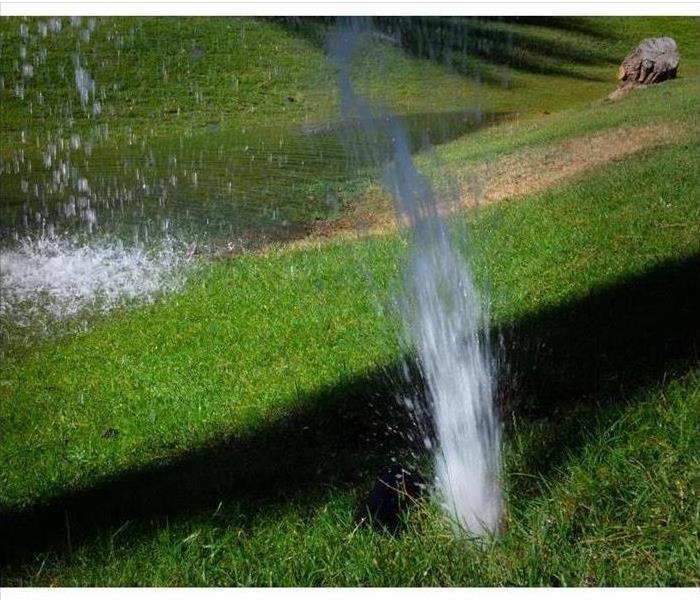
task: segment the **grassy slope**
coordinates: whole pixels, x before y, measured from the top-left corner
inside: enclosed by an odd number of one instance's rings
[[[22,20],[15,18],[1,21],[2,63],[5,82],[3,93],[3,129],[15,142],[19,129],[27,129],[30,137],[48,125],[52,129],[58,124],[78,128],[105,123],[116,136],[125,128],[138,137],[165,131],[177,137],[189,128],[234,117],[238,122],[255,121],[256,112],[282,120],[292,120],[319,108],[304,102],[290,103],[287,96],[304,98],[315,72],[324,69],[322,53],[271,23],[249,19],[99,18],[88,42],[82,41],[80,31],[85,29],[86,19],[80,28],[72,28],[64,18],[62,31],[25,43],[29,57],[33,59],[43,46],[46,50],[46,62],[36,66],[34,77],[25,83],[25,101],[20,101],[14,94],[15,85],[21,81],[18,56],[22,41],[18,32]],[[81,108],[74,81],[73,57],[76,51],[96,82],[96,98],[101,98],[105,109],[99,119],[90,118]],[[29,19],[28,24],[33,35],[41,19]],[[36,92],[44,94],[44,104],[37,103]],[[75,120],[72,125],[63,122],[69,114]],[[32,114],[27,111],[27,102],[34,104]]]
[[[434,183],[449,193],[472,176],[473,168],[525,148],[529,150],[546,149],[564,140],[616,130],[619,136],[634,136],[636,127],[683,123],[690,134],[700,129],[700,114],[697,107],[700,102],[700,77],[694,76],[632,93],[621,103],[610,102],[606,99],[598,99],[579,107],[566,109],[544,116],[509,120],[474,132],[416,156],[417,163],[424,172],[429,174]],[[337,184],[336,193],[346,206],[358,205],[358,198],[376,202],[380,196],[387,199],[386,193],[374,174],[370,172],[350,181]]]
[[[642,18],[592,18],[582,20],[598,37],[594,39],[582,33],[574,37],[555,28],[544,32],[542,27],[532,26],[528,33],[540,39],[549,40],[563,44],[574,53],[581,52],[584,56],[599,53],[601,59],[571,68],[571,61],[565,57],[549,56],[555,65],[563,66],[571,70],[571,75],[588,77],[590,79],[580,79],[572,86],[565,76],[544,79],[536,73],[520,74],[515,70],[513,88],[523,87],[519,99],[525,115],[530,111],[553,111],[572,107],[608,95],[610,86],[615,87],[614,75],[622,57],[631,51],[642,38],[664,35],[674,36],[681,49],[685,71],[684,76],[697,76],[700,63],[698,40],[700,25],[697,20],[685,18],[661,18],[657,20]],[[508,110],[505,104],[506,96],[487,91],[484,100],[486,105],[492,106],[497,110]],[[546,42],[543,42],[542,54],[548,55]],[[541,98],[541,107],[535,104],[534,98]]]
[[[380,399],[387,385],[384,369],[398,356],[391,327],[375,310],[377,291],[390,289],[402,243],[394,238],[335,244],[320,251],[284,252],[218,264],[194,280],[184,293],[160,304],[118,314],[86,333],[7,356],[0,373],[1,494],[6,511],[82,488],[99,490],[104,476],[117,478],[105,491],[147,518],[126,522],[110,515],[104,495],[85,512],[100,523],[102,534],[69,556],[43,553],[2,573],[6,583],[315,584],[660,584],[697,584],[697,416],[700,409],[699,371],[674,379],[698,360],[688,351],[677,361],[642,369],[656,338],[668,334],[661,289],[673,288],[671,314],[683,316],[698,294],[676,272],[662,261],[697,254],[700,226],[697,174],[699,149],[694,143],[631,159],[585,180],[513,205],[490,208],[471,216],[477,275],[491,286],[494,318],[506,328],[513,322],[536,339],[594,332],[593,344],[580,336],[570,345],[554,345],[562,354],[544,362],[555,381],[526,373],[524,378],[553,403],[538,420],[524,410],[514,414],[508,437],[510,531],[483,555],[470,545],[453,541],[431,506],[421,508],[406,536],[397,540],[354,529],[352,509],[390,450],[365,441],[367,401]],[[487,131],[445,147],[444,160],[456,162],[491,156],[525,143],[537,144],[622,123],[640,114],[663,121],[665,110],[694,124],[697,93],[691,78],[627,98],[623,103],[554,115],[532,123],[504,125],[506,137]],[[606,366],[593,359],[609,343],[611,326],[626,349]],[[587,299],[590,290],[612,285],[613,299],[606,312]],[[625,296],[625,277],[636,281],[648,303],[628,317],[637,295]],[[173,118],[174,126],[190,127],[190,118],[206,121],[218,108]],[[582,404],[576,412],[556,410],[566,399]],[[632,372],[617,381],[619,367],[631,366]],[[648,272],[660,274],[660,283],[642,278]],[[583,95],[590,81],[566,97]],[[150,504],[174,507],[150,513]],[[612,322],[597,323],[598,314],[607,314]],[[291,407],[299,407],[298,420],[290,418]],[[595,97],[609,85],[597,83]],[[237,435],[250,441],[238,448]],[[517,352],[507,354],[517,368]],[[641,188],[628,182],[654,182]]]
[[[67,134],[100,125],[107,126],[113,139],[125,136],[140,138],[156,135],[177,138],[185,133],[202,129],[211,121],[226,127],[297,124],[337,118],[336,78],[320,47],[276,22],[238,18],[100,18],[86,42],[80,35],[89,27],[87,18],[76,28],[64,18],[61,32],[35,36],[40,19],[3,18],[0,22],[0,69],[3,73],[2,100],[2,143],[6,151],[17,145],[23,129],[29,141],[59,127]],[[515,36],[505,55],[491,62],[476,61],[475,71],[502,73],[507,67],[507,84],[502,85],[500,76],[476,86],[475,80],[430,60],[409,57],[386,44],[375,44],[357,67],[358,87],[376,99],[383,99],[399,113],[461,110],[479,103],[485,110],[529,115],[571,107],[603,96],[614,88],[615,65],[642,37],[671,33],[679,42],[683,57],[681,76],[696,76],[700,63],[697,20],[685,18],[585,19],[583,33],[555,24],[542,25],[484,22],[484,36]],[[73,56],[77,53],[97,84],[96,97],[102,100],[103,114],[97,119],[88,116],[80,106],[74,82]],[[543,66],[541,72],[516,68],[523,55]],[[34,77],[24,81],[20,71],[24,62],[34,64]],[[33,36],[24,43],[18,30],[24,22]],[[17,84],[24,84],[25,100],[19,100],[15,94]],[[27,59],[19,60],[20,46],[26,46]],[[42,48],[47,52],[45,60],[39,58]],[[37,93],[43,93],[43,103],[38,102]]]
[[[700,26],[697,20],[685,18],[592,18],[571,20],[537,19],[528,22],[474,21],[455,35],[466,38],[461,44],[458,38],[449,55],[443,57],[452,67],[451,71],[466,74],[459,87],[445,79],[434,80],[423,90],[428,96],[399,99],[413,88],[411,80],[419,71],[407,72],[398,53],[388,55],[396,60],[384,69],[369,70],[370,88],[385,89],[390,103],[401,111],[404,104],[420,113],[424,106],[453,106],[457,109],[478,103],[486,110],[529,116],[574,107],[605,96],[616,86],[615,76],[617,67],[621,61],[642,38],[664,35],[673,35],[681,48],[684,76],[697,77],[700,61],[698,41]],[[428,37],[426,55],[431,53],[430,40],[440,40],[440,34],[436,33],[434,38]],[[469,46],[468,37],[477,39],[476,48]],[[479,40],[483,43],[484,54],[479,53]],[[404,89],[406,78],[411,88]],[[489,55],[489,47],[495,56]]]
[[[460,546],[441,533],[439,522],[430,512],[416,522],[425,530],[398,541],[351,532],[352,499],[370,483],[365,473],[341,478],[332,464],[319,463],[320,473],[306,474],[294,440],[279,452],[252,452],[250,464],[225,467],[253,473],[230,489],[219,465],[202,481],[185,467],[177,479],[193,478],[212,495],[194,501],[192,509],[170,519],[166,528],[138,524],[115,545],[110,535],[123,523],[113,523],[95,544],[89,544],[66,563],[49,560],[39,581],[123,583],[416,583],[554,583],[630,583],[692,583],[696,556],[692,533],[697,527],[694,454],[686,449],[696,443],[693,421],[699,399],[697,373],[672,384],[633,389],[620,397],[615,385],[601,387],[601,394],[584,394],[586,401],[622,400],[622,408],[575,416],[581,452],[556,434],[568,421],[555,411],[542,421],[517,417],[509,442],[508,472],[512,480],[534,478],[535,486],[516,484],[510,496],[512,529],[481,563],[444,560]],[[353,381],[392,362],[397,353],[390,330],[374,310],[366,282],[368,269],[381,291],[394,272],[399,240],[387,238],[311,251],[247,258],[217,265],[172,301],[122,314],[84,334],[42,347],[3,365],[2,448],[4,504],[8,507],[85,485],[131,466],[169,463],[168,457],[233,431],[257,437],[292,408],[343,394],[360,403],[382,388],[373,378],[360,385]],[[697,180],[686,177],[698,167],[697,143],[625,161],[589,180],[515,204],[484,210],[473,225],[479,277],[491,279],[495,318],[504,325],[573,301],[585,303],[586,291],[658,269],[663,260],[688,256],[700,251]],[[329,488],[282,493],[289,503],[253,509],[246,488],[258,473],[275,477],[307,477]],[[373,445],[335,437],[331,426],[326,443],[371,472],[381,458]],[[580,368],[585,379],[587,343],[581,338],[567,356],[557,357],[556,369]],[[529,332],[537,337],[577,313],[583,320],[573,330],[589,328],[584,309],[569,311]],[[649,447],[646,431],[653,426],[662,454]],[[643,177],[654,184],[630,190],[625,182]],[[268,501],[276,497],[274,486],[255,490]],[[407,579],[406,573],[418,573],[424,564],[427,570],[420,580]],[[179,491],[186,504],[200,491]],[[119,430],[117,437],[102,437],[108,426]],[[622,551],[626,568],[609,558]],[[224,477],[211,489],[210,477]],[[27,576],[36,568],[28,564],[22,571]],[[338,548],[338,538],[353,540]],[[600,439],[597,426],[609,429]],[[304,552],[287,553],[302,544]],[[212,516],[221,500],[225,507]]]

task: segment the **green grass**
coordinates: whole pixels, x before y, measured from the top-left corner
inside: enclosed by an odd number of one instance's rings
[[[280,127],[338,119],[338,98],[334,67],[326,59],[321,41],[331,29],[322,25],[315,41],[279,21],[241,18],[102,18],[96,19],[88,40],[82,38],[90,20],[84,18],[79,27],[72,27],[64,17],[61,33],[36,34],[43,19],[3,18],[0,22],[0,54],[3,148],[7,152],[21,143],[30,152],[34,138],[57,133],[85,132],[97,127],[103,138],[140,140],[155,136],[175,139],[205,129],[209,122],[231,129],[264,125]],[[377,42],[360,59],[355,70],[357,87],[375,100],[383,100],[399,114],[462,110],[480,104],[485,111],[531,115],[582,105],[606,95],[615,87],[616,66],[641,38],[656,35],[674,35],[682,51],[680,77],[697,77],[700,61],[698,50],[699,27],[696,18],[649,18],[592,18],[570,21],[545,20],[538,23],[505,23],[497,21],[469,21],[464,34],[490,40],[499,53],[474,57],[469,45],[454,49],[450,65],[407,54],[390,45]],[[96,119],[82,109],[75,86],[73,61],[76,52],[96,83],[96,96],[103,104],[103,113]],[[23,63],[34,64],[34,77],[22,78]],[[31,35],[28,42],[20,36],[20,25],[26,25]],[[24,88],[24,100],[15,95],[18,84]],[[483,73],[481,85],[474,80],[475,72]],[[20,47],[25,46],[27,59],[20,59]],[[460,61],[468,61],[467,72]],[[26,142],[19,142],[23,130]]]
[[[206,264],[181,292],[150,305],[93,318],[90,330],[30,344],[7,344],[0,369],[0,548],[2,585],[699,585],[700,472],[699,272],[700,268],[700,144],[696,141],[643,152],[521,201],[478,209],[452,221],[456,231],[469,231],[468,249],[479,286],[487,291],[495,331],[502,335],[508,529],[485,548],[453,537],[438,509],[427,500],[410,511],[405,534],[396,538],[355,527],[354,510],[382,466],[407,452],[405,439],[387,433],[386,424],[403,423],[394,405],[401,355],[387,301],[396,285],[405,240],[391,235],[295,251],[283,249]],[[418,159],[424,169],[461,168],[525,147],[542,147],[574,136],[645,123],[680,121],[696,131],[699,94],[696,19],[583,19],[589,33],[538,23],[490,23],[489,28],[526,36],[516,44],[542,61],[548,72],[513,69],[510,89],[491,82],[475,88],[470,76],[384,46],[379,66],[388,65],[394,97],[380,91],[379,78],[369,69],[362,86],[404,111],[451,110],[473,101],[476,88],[489,110],[558,113],[484,129]],[[111,20],[100,23],[85,51],[97,81],[114,71],[121,86],[108,92],[102,119],[119,135],[175,135],[214,121],[262,123],[272,115],[286,125],[331,118],[335,92],[317,87],[326,74],[322,53],[313,40],[277,23],[254,20]],[[624,54],[641,36],[673,34],[682,46],[681,78],[611,104],[598,99],[614,87],[614,65],[602,56]],[[36,110],[31,119],[11,97],[11,75],[7,75],[2,93],[2,137],[15,145],[19,129],[51,129],[62,117]],[[67,31],[47,57],[53,107],[74,93],[69,59],[78,33]],[[0,29],[2,73],[12,73],[19,20],[3,19]],[[600,51],[592,64],[571,57],[594,41]],[[241,71],[245,85],[220,87],[220,74]],[[242,62],[244,45],[258,50],[258,60]],[[93,121],[78,115],[71,127],[92,127]],[[109,53],[119,35],[124,39],[121,54]],[[548,52],[565,44],[566,60]],[[426,81],[438,97],[420,93]]]
[[[532,149],[554,143],[563,139],[597,133],[619,128],[633,135],[636,128],[651,124],[660,124],[683,122],[690,128],[697,128],[700,124],[697,108],[700,97],[700,77],[689,77],[656,87],[635,91],[618,103],[600,99],[578,108],[562,110],[548,116],[522,121],[509,121],[497,127],[480,130],[466,138],[453,141],[440,147],[437,153],[441,163],[447,167],[451,164],[485,160],[523,148]]]
[[[538,479],[539,495],[531,500],[510,504],[511,526],[503,536],[484,549],[454,539],[431,506],[412,513],[413,525],[398,539],[355,528],[352,515],[357,492],[345,489],[323,491],[310,506],[307,498],[290,500],[249,517],[251,507],[229,501],[217,510],[216,501],[207,514],[170,521],[167,526],[153,527],[125,523],[123,529],[103,533],[96,542],[75,552],[68,564],[54,564],[51,555],[37,558],[25,583],[100,585],[370,585],[374,586],[475,585],[697,585],[697,481],[686,473],[697,473],[698,442],[693,432],[700,406],[700,373],[696,371],[671,385],[654,388],[632,399],[634,403],[586,423],[585,451],[571,457],[553,477]]]
[[[374,178],[376,171],[348,172],[337,136],[328,135],[310,143],[298,130],[339,121],[336,68],[326,55],[324,40],[333,28],[319,23],[313,36],[283,20],[232,18],[99,18],[91,30],[89,18],[74,28],[64,18],[61,33],[38,34],[43,19],[4,18],[0,20],[0,160],[2,164],[3,210],[6,223],[20,223],[27,204],[26,190],[43,185],[54,175],[44,166],[44,156],[52,146],[96,188],[108,170],[117,170],[129,190],[140,175],[163,180],[172,177],[171,153],[180,154],[180,165],[207,157],[208,169],[199,169],[199,184],[189,185],[189,176],[178,174],[177,197],[186,197],[214,220],[220,203],[237,206],[228,217],[236,232],[279,226],[269,214],[292,227],[337,215],[337,208],[352,203]],[[354,62],[353,81],[359,91],[397,113],[426,119],[431,127],[444,128],[442,120],[458,117],[479,106],[486,116],[508,120],[500,129],[463,137],[438,152],[441,162],[464,170],[467,159],[488,160],[501,152],[614,126],[682,119],[697,120],[700,31],[697,20],[686,18],[601,18],[517,21],[462,20],[447,62],[375,40]],[[657,101],[628,98],[620,111],[602,100],[615,86],[616,65],[641,37],[662,33],[673,35],[680,45],[682,58],[678,81],[647,92]],[[76,53],[95,81],[103,112],[96,118],[80,106],[75,84],[74,62]],[[294,165],[287,171],[304,173],[304,177],[288,178],[274,174],[266,179],[260,168],[249,170],[248,143],[259,166],[283,137],[287,139],[282,158]],[[437,30],[426,30],[428,45],[446,44]],[[338,159],[329,168],[319,165],[319,154]],[[24,63],[34,65],[34,75],[27,79],[20,74]],[[71,151],[72,135],[79,135],[83,150]],[[226,161],[212,158],[225,148],[232,149]],[[137,165],[145,155],[154,158],[140,170]],[[230,188],[233,170],[240,188]],[[16,96],[18,85],[24,89],[24,100]],[[131,238],[130,226],[118,234]],[[469,40],[483,41],[488,52]],[[19,34],[26,25],[28,40]],[[134,170],[123,172],[125,162]],[[19,59],[22,46],[27,58]]]
[[[317,71],[324,69],[323,54],[271,23],[253,19],[103,18],[95,20],[96,27],[87,42],[80,38],[88,19],[78,28],[72,28],[64,17],[61,33],[49,33],[46,38],[33,37],[31,43],[23,42],[19,34],[20,23],[26,22],[34,35],[40,19],[3,19],[1,33],[3,72],[6,78],[3,93],[3,132],[16,140],[20,129],[26,129],[30,139],[48,125],[52,129],[58,125],[80,129],[98,124],[108,126],[114,136],[124,135],[125,130],[138,138],[154,133],[170,133],[175,138],[194,126],[204,127],[208,122],[218,122],[232,116],[239,124],[249,118],[255,123],[255,112],[285,120],[299,119],[310,110],[303,101],[292,104],[287,96],[303,98]],[[82,110],[75,87],[73,59],[76,51],[96,82],[96,97],[104,103],[103,113],[97,120]],[[45,62],[35,67],[35,76],[25,82],[25,101],[15,97],[15,85],[22,82],[18,59],[21,44],[25,46],[31,60],[44,48],[46,52]],[[43,104],[36,101],[38,91],[44,95]],[[30,101],[34,110],[29,114],[26,106]]]
[[[372,305],[391,285],[402,244],[395,236],[335,245],[316,251],[280,252],[215,264],[180,294],[159,304],[119,314],[85,333],[10,356],[2,366],[2,500],[6,511],[22,511],[35,501],[55,499],[30,519],[65,541],[63,505],[71,512],[73,545],[85,534],[85,544],[68,555],[56,550],[4,571],[6,583],[197,584],[505,584],[697,584],[697,452],[698,381],[694,308],[697,294],[696,272],[700,221],[697,187],[698,144],[688,144],[636,157],[564,188],[471,215],[478,280],[490,282],[494,317],[515,347],[506,355],[519,383],[511,392],[517,407],[508,417],[507,464],[511,527],[482,557],[474,548],[451,539],[436,511],[428,506],[411,517],[411,531],[398,541],[353,528],[352,508],[397,442],[365,442],[363,433],[382,435],[383,429],[368,422],[368,400],[385,410],[392,402],[389,375],[398,356],[391,325]],[[10,528],[23,521],[17,515],[6,522]],[[629,188],[643,176],[649,186]]]
[[[551,150],[555,144],[577,137],[615,131],[615,137],[622,139],[627,136],[635,137],[635,129],[651,125],[662,126],[683,124],[689,135],[700,130],[698,107],[700,103],[700,77],[690,77],[637,91],[627,96],[622,103],[600,99],[575,109],[566,109],[547,115],[522,120],[509,119],[499,124],[479,129],[469,134],[416,155],[416,161],[422,171],[428,174],[435,185],[446,193],[453,192],[455,187],[467,182],[474,168],[522,149],[534,153],[543,150]],[[345,206],[352,206],[357,197],[370,193],[384,193],[373,171],[366,171],[348,181],[328,184]]]

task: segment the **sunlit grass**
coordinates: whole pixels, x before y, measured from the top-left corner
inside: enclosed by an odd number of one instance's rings
[[[24,149],[30,151],[36,137],[57,133],[86,132],[96,127],[111,140],[140,140],[155,136],[174,139],[202,131],[212,122],[224,129],[275,125],[281,127],[339,119],[339,105],[335,66],[326,58],[323,40],[333,29],[321,25],[316,44],[280,21],[242,18],[98,18],[91,28],[86,18],[75,28],[63,17],[61,31],[42,37],[36,32],[47,19],[4,18],[0,23],[2,85],[2,147],[6,153],[19,144],[24,130]],[[388,43],[374,43],[355,69],[358,89],[400,113],[426,113],[463,110],[479,106],[485,111],[531,116],[581,105],[602,98],[615,88],[616,65],[644,36],[674,35],[681,49],[680,77],[698,77],[698,26],[693,18],[584,18],[582,31],[555,24],[481,22],[479,32],[487,37],[516,35],[509,49],[513,56],[496,56],[491,62],[473,58],[466,52],[453,56],[449,64],[409,56]],[[96,97],[104,107],[97,119],[81,108],[74,80],[74,62],[76,54],[96,82]],[[537,53],[530,58],[540,63],[542,71],[518,69],[522,40]],[[34,76],[22,78],[22,64],[34,64]],[[470,73],[460,74],[460,59],[470,64]],[[493,73],[494,78],[472,77],[471,73]],[[30,38],[20,36],[20,25],[27,26]],[[551,61],[560,71],[551,72],[546,69]],[[20,59],[20,48],[24,46],[27,58]],[[17,97],[18,85],[23,91],[24,99]]]
[[[252,476],[292,478],[281,497],[265,483],[260,503],[227,487],[227,473],[214,466],[207,477],[220,477],[223,494],[199,499],[190,471],[183,471],[182,498],[197,497],[190,510],[163,521],[118,523],[68,558],[52,553],[6,573],[7,581],[121,584],[137,583],[186,584],[623,584],[696,583],[696,454],[697,378],[697,374],[625,393],[608,384],[573,413],[554,411],[534,421],[516,412],[509,416],[506,471],[510,488],[510,530],[484,555],[468,545],[453,540],[434,509],[427,507],[412,517],[408,535],[397,540],[354,529],[352,508],[384,456],[380,447],[357,440],[333,441],[337,425],[314,432],[333,455],[315,456],[312,443],[302,465],[292,462],[279,472],[261,447],[242,468]],[[391,324],[376,310],[376,300],[390,289],[402,243],[392,236],[353,243],[334,243],[320,250],[271,253],[218,263],[177,296],[160,304],[119,314],[90,331],[7,359],[2,368],[2,491],[5,510],[93,484],[128,468],[171,464],[172,458],[230,436],[250,436],[303,410],[308,397],[323,406],[325,389],[340,397],[346,381],[349,405],[361,406],[383,387],[352,388],[351,382],[386,365],[398,357]],[[490,284],[493,318],[501,325],[582,298],[592,289],[642,275],[666,260],[687,257],[700,251],[697,182],[687,174],[697,172],[698,146],[694,143],[638,156],[557,190],[477,213],[471,229],[478,280]],[[310,489],[293,479],[313,474],[313,461],[318,461],[321,475],[311,475]],[[650,185],[630,189],[626,183],[644,176]],[[356,476],[337,478],[348,466],[356,462]],[[269,458],[285,462],[283,451],[269,449]],[[563,365],[576,364],[576,345]],[[560,437],[571,426],[577,435]],[[293,462],[299,449],[286,451]]]
[[[697,268],[700,249],[700,146],[694,141],[646,151],[580,177],[559,188],[454,218],[455,231],[468,223],[470,256],[480,288],[487,293],[495,331],[502,333],[508,524],[502,536],[483,547],[455,538],[437,507],[428,500],[411,509],[404,535],[395,538],[357,527],[354,510],[381,467],[403,451],[403,442],[387,436],[382,418],[391,413],[396,362],[401,358],[390,301],[406,243],[397,235],[333,242],[316,249],[271,248],[268,252],[207,263],[180,292],[152,304],[94,317],[86,331],[39,342],[7,344],[0,369],[0,525],[3,585],[698,585],[700,383],[697,330]],[[103,115],[119,135],[176,135],[214,119],[260,123],[274,114],[289,124],[330,118],[335,101],[321,49],[272,22],[142,20],[131,34],[129,20],[108,20],[97,29],[89,49],[96,79],[114,68],[123,86],[108,93],[114,112]],[[690,51],[680,80],[635,93],[616,105],[599,100],[613,85],[614,65],[573,66],[600,80],[514,72],[511,88],[479,87],[486,107],[509,111],[567,110],[527,121],[506,123],[444,146],[436,152],[439,165],[459,165],[614,127],[680,121],[697,128],[697,56]],[[474,82],[441,66],[387,49],[380,63],[391,66],[390,104],[405,112],[473,103]],[[697,20],[598,20],[611,37],[599,42],[612,53],[625,52],[633,39],[653,34],[674,33],[684,49],[697,33]],[[3,91],[3,138],[15,141],[22,126],[34,132],[56,117],[37,111],[31,121],[13,100],[9,77]],[[62,85],[52,78],[54,101],[74,93],[70,60],[75,31],[49,60],[51,69],[68,68]],[[519,25],[542,39],[559,36],[584,48],[592,41],[583,34]],[[16,19],[2,22],[3,65],[14,61]],[[123,55],[109,54],[108,31],[126,37]],[[220,87],[221,72],[232,78],[239,68],[247,72],[238,81]],[[258,61],[241,63],[245,46],[258,49]],[[419,93],[426,80],[432,82],[438,98]],[[370,71],[365,83],[370,94],[379,81]],[[421,157],[418,162],[426,169],[434,157]]]

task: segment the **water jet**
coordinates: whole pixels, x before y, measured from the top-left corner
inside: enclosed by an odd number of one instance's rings
[[[339,80],[343,118],[346,123],[355,120],[362,124],[362,136],[347,137],[353,150],[376,158],[380,156],[378,145],[383,138],[391,141],[391,159],[385,167],[383,181],[394,199],[396,219],[408,239],[409,249],[404,265],[402,286],[397,300],[403,324],[403,339],[408,353],[414,353],[423,384],[424,402],[406,401],[408,407],[422,406],[426,410],[413,410],[413,424],[422,433],[434,467],[433,493],[455,526],[455,531],[474,536],[492,535],[498,532],[503,512],[501,488],[501,427],[495,404],[496,365],[485,333],[488,323],[486,307],[475,286],[469,266],[458,250],[447,223],[438,210],[436,197],[428,181],[420,175],[413,161],[405,130],[400,121],[386,110],[378,117],[368,100],[356,93],[351,82],[350,67],[353,57],[371,35],[366,21],[351,21],[340,25],[330,44],[331,53],[340,67]]]

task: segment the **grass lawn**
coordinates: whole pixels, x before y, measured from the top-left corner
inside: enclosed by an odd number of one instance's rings
[[[334,244],[320,250],[273,253],[214,264],[179,295],[159,304],[118,314],[87,332],[7,358],[2,368],[2,498],[11,551],[54,547],[3,571],[6,583],[316,584],[697,583],[697,415],[700,399],[697,364],[697,318],[700,211],[697,182],[698,143],[671,147],[622,162],[586,180],[520,202],[484,209],[471,217],[477,278],[490,283],[495,323],[503,331],[515,407],[508,415],[506,475],[511,526],[484,555],[453,539],[430,506],[411,516],[412,533],[397,540],[353,529],[352,510],[379,467],[402,448],[376,420],[390,418],[392,369],[399,358],[391,324],[376,311],[377,296],[390,289],[402,243],[394,236]],[[69,519],[71,554],[54,548],[67,543],[65,519]],[[650,185],[630,188],[626,183],[643,177]]]
[[[508,525],[502,536],[482,546],[456,538],[430,500],[416,505],[407,516],[405,534],[393,538],[355,525],[355,509],[383,467],[411,451],[404,437],[386,427],[404,422],[394,400],[402,361],[390,301],[406,241],[394,234],[327,243],[323,247],[291,250],[280,243],[266,252],[206,263],[181,292],[158,302],[96,318],[89,330],[27,345],[8,346],[0,366],[0,576],[9,585],[698,585],[700,510],[700,143],[697,139],[646,150],[524,199],[475,209],[453,218],[455,231],[469,231],[469,254],[480,289],[488,290],[494,335],[500,336]],[[553,58],[545,74],[524,67],[511,91],[489,83],[481,90],[491,103],[521,102],[533,114],[545,106],[538,82],[569,82],[551,100],[558,113],[481,130],[418,160],[425,169],[449,168],[614,127],[677,121],[697,130],[697,57],[689,56],[687,77],[629,96],[617,105],[594,101],[615,85],[591,78],[608,70],[607,62],[576,64],[570,45],[597,35],[603,52],[625,52],[632,39],[658,32],[660,20],[580,20],[578,29],[566,31],[535,23],[489,24],[566,46],[574,78]],[[306,52],[308,72],[295,63],[290,90],[314,73],[323,56],[311,37],[278,22],[221,20],[216,27],[239,27],[230,44],[278,42],[280,55]],[[131,35],[126,20],[103,22],[94,33],[120,31],[134,61],[140,47],[144,74],[159,72],[144,33],[168,25],[162,20],[142,21]],[[222,93],[220,101],[173,114],[171,126],[188,128],[222,113],[232,98]],[[403,64],[434,70],[434,77],[474,86],[468,69],[451,71],[388,47]],[[13,137],[22,112],[5,102],[10,85],[3,90],[3,136]],[[164,101],[145,101],[131,123],[151,124]],[[216,53],[197,40],[191,60],[223,60],[232,53]],[[697,20],[668,21],[682,40],[697,35]],[[293,103],[294,119],[326,117],[301,100]],[[249,104],[263,115],[277,96],[262,93]],[[186,20],[191,41],[210,25]],[[114,113],[116,131],[128,122]],[[53,117],[38,114],[32,128]],[[227,65],[211,63],[212,74]]]
[[[288,20],[233,18],[114,18],[84,19],[74,27],[63,17],[60,32],[52,32],[48,19],[11,17],[0,19],[1,121],[3,154],[20,145],[31,152],[34,140],[59,131],[64,135],[98,129],[111,140],[128,139],[135,143],[151,137],[173,139],[203,131],[213,122],[224,130],[269,125],[280,127],[338,119],[337,81],[333,64],[326,59],[324,44],[331,26],[300,27]],[[423,34],[450,53],[451,60],[432,60],[418,52],[409,54],[387,43],[374,42],[356,64],[356,85],[361,92],[388,105],[398,114],[460,111],[478,105],[485,111],[530,116],[577,106],[604,96],[615,88],[616,65],[642,38],[657,35],[674,35],[682,51],[681,77],[693,77],[699,73],[698,24],[694,18],[635,18],[536,19],[510,23],[499,19],[471,20],[454,32],[452,41],[441,32],[450,25],[429,19]],[[76,56],[95,82],[94,98],[103,104],[99,118],[81,107],[73,73]],[[489,51],[472,48],[471,40],[486,40]],[[34,65],[32,78],[22,75],[23,64]],[[30,37],[21,37],[23,26]]]

